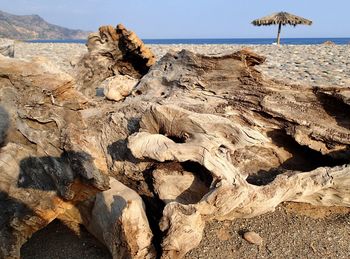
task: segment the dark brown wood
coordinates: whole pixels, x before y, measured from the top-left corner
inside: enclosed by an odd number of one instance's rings
[[[278,28],[277,41],[277,45],[280,45],[280,36],[282,24],[280,23],[279,22]]]

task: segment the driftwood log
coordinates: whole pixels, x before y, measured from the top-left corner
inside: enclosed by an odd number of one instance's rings
[[[98,33],[93,33],[89,35],[87,44],[88,52],[78,63],[75,69],[78,89],[88,95],[95,95],[95,87],[98,87],[101,82],[114,75],[126,75],[138,79],[148,72],[149,68],[156,62],[154,55],[151,51],[138,37],[134,32],[127,30],[121,23],[115,28],[112,26],[101,26]]]
[[[107,247],[114,258],[153,258],[157,255],[166,258],[180,258],[200,243],[206,221],[253,217],[273,210],[280,203],[286,201],[303,202],[325,206],[350,206],[349,146],[350,142],[349,89],[345,87],[316,87],[287,84],[267,79],[253,67],[264,62],[264,58],[246,49],[226,56],[204,56],[185,51],[167,54],[149,69],[133,89],[132,94],[120,102],[111,102],[100,96],[93,96],[94,84],[81,84],[81,78],[68,76],[46,60],[40,59],[25,61],[0,56],[0,116],[10,123],[1,123],[0,178],[0,258],[19,258],[21,245],[34,233],[56,218],[64,218],[81,223]]]
[[[4,56],[13,57],[14,57],[14,53],[15,51],[14,46],[14,42],[13,40],[5,39],[0,38],[0,54]]]

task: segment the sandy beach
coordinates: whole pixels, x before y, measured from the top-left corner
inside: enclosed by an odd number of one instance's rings
[[[350,83],[350,45],[281,45],[280,47],[272,45],[218,45],[214,44],[208,45],[195,45],[175,44],[171,45],[148,45],[158,59],[170,50],[177,51],[184,49],[197,53],[208,55],[215,55],[231,53],[244,48],[248,48],[266,57],[266,62],[257,68],[267,77],[278,79],[290,83],[317,85],[338,85],[343,86]],[[46,57],[58,65],[64,70],[68,72],[71,70],[73,64],[79,60],[79,57],[87,51],[85,45],[81,44],[47,43],[16,43],[15,49],[15,56],[19,58],[30,58],[36,56],[42,56]]]
[[[207,224],[201,245],[189,253],[186,258],[280,258],[285,256],[291,258],[348,258],[350,251],[349,241],[350,235],[350,209],[334,208],[318,208],[307,205],[287,204],[282,204],[274,212],[252,219],[242,219],[232,222],[212,222]],[[295,84],[326,85],[336,85],[343,86],[350,85],[350,45],[339,45],[335,46],[321,45],[287,45],[283,46],[261,45],[149,45],[158,59],[170,50],[178,51],[184,49],[203,54],[210,55],[226,54],[244,48],[249,48],[267,58],[266,63],[257,68],[267,77]],[[36,233],[22,248],[22,259],[47,258],[111,258],[106,249],[85,230],[81,227],[63,223],[56,220],[46,228]],[[19,42],[15,44],[15,58],[30,58],[38,56],[46,57],[66,72],[71,73],[72,67],[87,50],[85,46],[81,44],[23,43]],[[248,230],[255,231],[261,235],[264,241],[263,246],[257,246],[247,243],[242,237],[242,232]]]

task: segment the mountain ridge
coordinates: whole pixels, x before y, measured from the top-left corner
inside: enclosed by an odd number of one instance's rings
[[[85,39],[90,32],[74,29],[70,29],[57,25],[52,24],[47,22],[43,18],[36,14],[32,15],[16,15],[5,12],[0,10],[0,38],[7,38],[19,40],[26,40],[49,39]]]

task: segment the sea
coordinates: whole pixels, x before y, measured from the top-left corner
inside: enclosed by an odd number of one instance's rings
[[[276,42],[276,38],[224,38],[222,39],[141,39],[147,44],[225,44],[260,45],[267,45],[272,44]],[[310,45],[321,44],[327,41],[331,41],[336,44],[341,45],[350,44],[350,38],[283,38],[281,40],[281,44],[296,45]],[[76,43],[85,44],[87,39],[62,39],[58,40],[30,40],[26,42],[39,43]]]

